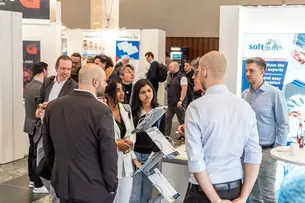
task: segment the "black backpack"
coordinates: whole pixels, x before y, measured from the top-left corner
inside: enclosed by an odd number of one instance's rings
[[[158,62],[158,73],[157,78],[158,82],[165,82],[166,78],[167,80],[168,71],[167,66],[166,66],[163,64]]]

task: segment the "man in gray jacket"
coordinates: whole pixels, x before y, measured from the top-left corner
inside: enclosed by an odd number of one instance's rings
[[[33,66],[32,70],[34,77],[30,83],[26,87],[24,91],[25,107],[25,113],[26,113],[24,125],[24,132],[28,134],[29,140],[28,166],[28,173],[30,181],[29,187],[32,188],[34,193],[48,193],[47,189],[44,186],[39,176],[35,175],[36,163],[36,150],[37,146],[35,145],[34,138],[35,128],[37,120],[35,116],[35,112],[37,108],[37,102],[39,98],[40,94],[40,89],[44,80],[47,76],[47,70],[48,64],[43,62],[39,62]]]

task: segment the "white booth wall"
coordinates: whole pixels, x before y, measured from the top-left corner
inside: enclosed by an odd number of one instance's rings
[[[232,6],[221,6],[220,11],[220,31],[219,36],[220,40],[219,45],[219,50],[226,56],[228,67],[225,78],[225,82],[230,91],[238,95],[241,95],[242,67],[242,51],[243,35],[247,33],[300,33],[305,33],[305,27],[303,26],[305,17],[305,7],[301,6],[291,6],[276,7],[268,6],[264,7],[260,6],[254,7]]]
[[[22,33],[23,37],[22,37],[24,41],[40,41],[40,59],[45,62],[49,65],[48,69],[49,75],[56,75],[55,66],[56,60],[61,54],[61,42],[62,44],[61,38],[62,36],[61,31],[62,27],[61,23],[51,23],[47,21],[41,20],[29,20],[23,19]]]
[[[24,157],[24,152],[28,150],[25,144],[27,140],[23,133],[24,114],[23,99],[22,95],[23,85],[22,66],[23,68],[22,59],[22,14],[20,13],[4,11],[0,11],[0,54],[1,58],[0,77],[0,164],[4,164]]]
[[[145,57],[145,53],[149,51],[153,52],[156,60],[160,62],[165,63],[165,45],[166,35],[165,31],[160,30],[156,29],[142,30],[135,29],[129,30],[117,30],[119,29],[111,30],[86,30],[76,29],[74,30],[70,29],[66,29],[67,37],[67,44],[68,56],[75,52],[83,53],[83,33],[94,32],[100,33],[103,39],[105,50],[105,54],[112,58],[115,64],[116,54],[116,40],[118,40],[118,36],[130,35],[140,35],[139,61],[137,65],[135,65],[135,79],[137,80],[140,75],[143,75],[143,73],[146,73],[149,68],[150,64],[146,61]],[[159,103],[164,104],[164,100],[165,88],[164,83],[160,83],[158,94]]]

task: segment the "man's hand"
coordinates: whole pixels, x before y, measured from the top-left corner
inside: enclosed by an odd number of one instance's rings
[[[181,136],[185,136],[184,125],[183,123],[183,125],[179,125],[178,130],[178,131]]]
[[[232,201],[228,200],[221,200],[221,203],[232,203]]]
[[[128,150],[129,150],[130,146],[129,144],[124,141],[126,140],[117,140],[117,145],[120,151],[124,152]]]
[[[247,199],[239,197],[239,198],[236,199],[231,202],[235,203],[246,203]]]
[[[182,108],[182,101],[179,101],[177,104],[178,109],[179,108]]]
[[[40,118],[40,114],[42,110],[41,108],[38,108],[35,113],[36,118]]]

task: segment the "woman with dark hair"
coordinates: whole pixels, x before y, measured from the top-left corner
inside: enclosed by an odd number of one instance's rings
[[[106,80],[110,80],[114,70],[113,65],[114,67],[114,64],[111,58],[107,56],[102,54],[103,55],[97,55],[94,59],[94,63],[99,66],[102,67],[105,71],[106,76]]]
[[[134,123],[136,126],[138,122],[155,108],[159,106],[156,93],[151,83],[146,79],[141,79],[135,83],[133,91],[132,100],[132,110]],[[146,132],[141,132],[136,134],[137,141],[134,148],[134,151],[137,158],[134,162],[136,168],[140,168],[148,159],[151,153],[160,151],[160,150],[151,139]],[[130,199],[130,203],[149,202],[152,196],[152,184],[148,178],[142,173],[135,175],[133,181],[133,185],[132,194]],[[165,114],[153,126],[157,126],[164,135],[165,132]]]
[[[115,138],[117,147],[118,159],[118,188],[116,197],[113,203],[124,203],[128,202],[131,195],[133,180],[131,175],[134,171],[132,160],[136,160],[136,157],[133,151],[135,140],[136,142],[136,136],[130,133],[134,130],[134,125],[133,121],[131,107],[127,104],[122,104],[124,101],[124,91],[122,85],[118,82],[114,81],[110,81],[107,86],[105,91],[107,100],[107,105],[111,108],[112,112],[115,122]]]

